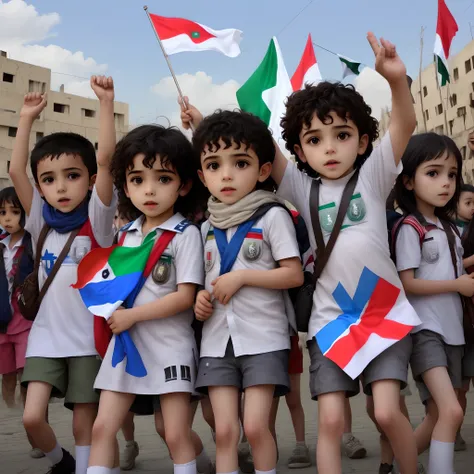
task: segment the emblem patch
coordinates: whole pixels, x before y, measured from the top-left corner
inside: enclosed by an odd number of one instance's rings
[[[162,284],[166,283],[169,279],[171,273],[171,269],[172,257],[169,255],[162,255],[160,259],[153,269],[152,273],[152,277],[153,281],[157,284]]]
[[[250,261],[254,261],[258,259],[260,257],[262,250],[262,241],[250,240],[244,243],[243,252],[245,258]]]
[[[347,216],[350,221],[355,222],[359,222],[364,219],[366,213],[366,209],[365,204],[359,192],[358,194],[354,195],[351,200],[347,212]]]
[[[210,250],[205,250],[205,272],[208,273],[212,268],[214,264],[214,254],[213,250],[208,249]]]
[[[91,241],[89,237],[85,236],[77,236],[74,240],[69,256],[78,265],[82,259],[88,254],[91,249]]]

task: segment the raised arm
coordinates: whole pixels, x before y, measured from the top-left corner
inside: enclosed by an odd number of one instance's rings
[[[34,121],[41,113],[47,105],[47,95],[36,93],[29,93],[24,98],[24,103],[20,112],[20,118],[11,158],[9,174],[17,193],[20,201],[28,216],[30,213],[33,196],[33,187],[27,174],[27,168],[29,152],[29,142],[32,126]]]
[[[275,152],[275,157],[274,161],[272,165],[272,171],[271,176],[278,186],[279,186],[283,178],[288,162],[287,158],[283,154],[278,144],[274,140]]]
[[[397,53],[395,45],[384,39],[380,38],[380,44],[373,33],[368,33],[367,37],[376,57],[375,70],[387,80],[390,86],[392,95],[392,108],[389,129],[390,137],[396,165],[398,165],[404,152],[409,140],[415,129],[416,125],[416,117],[411,94],[407,79],[405,65]]]
[[[111,203],[113,195],[113,179],[110,170],[111,159],[115,149],[116,141],[116,135],[114,117],[114,85],[112,77],[98,76],[91,76],[91,87],[99,100],[100,106],[99,133],[97,159],[97,165],[98,169],[95,184],[97,194],[104,205],[109,206]]]
[[[194,131],[203,120],[203,115],[196,107],[189,103],[189,100],[187,96],[184,97],[184,102],[178,97],[178,102],[180,106],[181,114],[181,119],[182,125],[185,130],[194,129]]]

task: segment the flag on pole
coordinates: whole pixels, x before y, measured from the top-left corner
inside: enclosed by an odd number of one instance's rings
[[[343,69],[343,78],[344,78],[350,75],[359,75],[362,69],[362,64],[346,57],[338,54],[339,59],[341,62]]]
[[[167,54],[170,55],[181,52],[190,52],[210,50],[220,52],[229,57],[236,57],[241,53],[239,45],[242,38],[242,31],[234,29],[215,30],[207,26],[185,19],[164,17],[149,13],[156,32],[160,39]]]
[[[438,14],[436,36],[434,50],[435,60],[437,67],[437,71],[441,77],[441,86],[443,86],[450,81],[449,69],[448,62],[449,54],[452,41],[458,30],[458,26],[455,19],[449,10],[444,0],[438,0]]]
[[[292,86],[282,57],[281,51],[275,36],[271,41],[264,58],[256,70],[252,75],[241,87],[236,94],[239,106],[243,110],[257,116],[265,122],[272,132],[274,138],[277,143],[281,136],[281,130],[280,121],[286,110],[285,102],[287,97],[293,92]]]
[[[300,90],[304,87],[306,83],[311,84],[318,84],[322,79],[312,43],[311,34],[309,34],[303,55],[297,68],[291,80],[291,83],[294,91]]]

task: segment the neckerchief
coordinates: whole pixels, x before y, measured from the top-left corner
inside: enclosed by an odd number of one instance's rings
[[[43,212],[42,210],[43,217],[47,225],[56,231],[61,234],[65,234],[83,226],[88,218],[88,212],[89,198],[87,198],[75,209],[70,212],[64,213],[58,210],[45,201],[43,207]]]

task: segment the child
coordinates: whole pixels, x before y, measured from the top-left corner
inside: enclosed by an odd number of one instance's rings
[[[203,283],[202,243],[198,229],[187,222],[183,216],[192,214],[199,204],[197,192],[193,182],[197,177],[191,145],[184,135],[176,129],[150,125],[136,128],[118,143],[111,165],[121,208],[136,220],[121,230],[124,247],[138,247],[148,235],[158,242],[165,231],[171,232],[173,237],[130,308],[117,310],[107,322],[114,333],[95,383],[95,388],[101,390],[99,410],[93,430],[93,441],[88,474],[102,474],[119,472],[116,448],[116,436],[137,396],[149,395],[153,406],[161,408],[166,435],[166,442],[174,462],[174,473],[179,474],[196,474],[196,455],[192,441],[190,425],[191,413],[190,397],[194,390],[196,371],[196,347],[192,328],[193,314],[192,308],[197,286]],[[125,362],[112,366],[112,359],[117,335],[128,329],[143,359],[148,374],[142,378],[127,374]]]
[[[456,224],[458,228],[460,234],[462,237],[465,233],[474,213],[474,186],[467,184],[462,184],[461,187],[459,199],[457,206],[456,213]]]
[[[329,342],[328,331],[341,321],[341,304],[350,315],[354,310],[361,314],[366,303],[359,302],[369,274],[377,277],[391,288],[394,296],[389,306],[374,301],[374,312],[403,324],[398,342],[374,338],[382,345],[369,345],[376,353],[360,362],[357,368],[362,371],[365,393],[373,394],[376,420],[388,437],[403,474],[415,474],[417,470],[417,453],[412,427],[399,408],[400,386],[406,386],[408,365],[411,349],[409,330],[420,321],[406,298],[395,268],[389,256],[385,204],[396,177],[401,170],[400,159],[415,126],[415,116],[404,65],[391,42],[383,40],[381,46],[371,32],[367,37],[376,56],[376,70],[389,82],[392,93],[392,110],[389,131],[374,152],[371,144],[377,137],[377,121],[370,116],[371,110],[352,86],[324,82],[294,93],[288,98],[286,114],[282,121],[283,134],[288,150],[296,155],[297,167],[278,152],[271,175],[279,185],[278,194],[293,204],[308,223],[312,222],[309,197],[314,177],[320,177],[319,214],[325,243],[329,239],[344,188],[355,172],[359,170],[358,182],[334,250],[319,280],[314,293],[312,314],[309,322],[308,345],[311,360],[310,373],[310,386],[313,399],[317,399],[319,419],[317,454],[318,473],[341,473],[341,441],[344,429],[344,398],[359,393],[359,379],[353,379],[321,351],[320,341]],[[311,245],[316,250],[316,240],[312,226],[308,225]]]
[[[251,446],[256,473],[276,473],[276,445],[269,428],[269,418],[274,394],[281,395],[288,392],[289,384],[288,372],[289,326],[283,290],[301,285],[303,276],[294,226],[290,213],[281,207],[269,207],[280,202],[274,194],[263,190],[264,186],[272,187],[269,181],[275,150],[270,132],[261,120],[247,113],[223,111],[217,112],[203,120],[193,136],[193,146],[200,156],[199,176],[211,194],[208,205],[209,221],[203,224],[202,233],[205,244],[205,289],[198,293],[195,309],[197,319],[205,320],[201,344],[201,357],[196,388],[208,392],[214,413],[216,429],[216,469],[218,473],[238,473],[237,448],[240,436],[239,413],[240,392],[245,390],[244,431]],[[253,217],[265,203],[268,211]]]
[[[418,386],[422,402],[426,404],[426,416],[415,432],[419,453],[430,447],[429,466],[428,473],[433,474],[451,474],[453,470],[454,442],[464,415],[454,392],[462,387],[462,359],[464,342],[462,304],[459,293],[471,297],[474,293],[474,279],[463,274],[462,245],[448,217],[455,212],[460,190],[462,162],[461,154],[455,144],[450,138],[431,133],[412,136],[402,159],[403,169],[395,184],[397,203],[405,215],[414,215],[428,232],[420,244],[420,234],[411,225],[402,224],[396,239],[396,261],[401,280],[410,301],[423,323],[412,331],[413,351],[410,362],[413,374]]]
[[[53,265],[73,230],[81,229],[43,299],[29,336],[25,367],[22,382],[27,388],[27,397],[23,421],[26,430],[53,465],[51,472],[55,474],[85,474],[89,456],[93,423],[97,410],[98,396],[92,389],[100,364],[94,342],[93,317],[84,305],[78,292],[70,287],[77,279],[77,264],[93,245],[110,246],[113,239],[112,226],[115,208],[112,178],[109,171],[110,160],[115,144],[115,135],[113,110],[114,92],[112,79],[92,76],[91,85],[100,101],[99,147],[97,161],[93,145],[84,137],[71,133],[57,133],[45,137],[36,144],[31,154],[31,170],[36,186],[32,186],[26,171],[28,159],[28,147],[32,124],[46,107],[46,97],[36,93],[26,94],[22,109],[9,172],[27,216],[25,229],[31,234],[34,250],[45,223],[50,227],[42,252],[39,274],[40,287],[44,284]],[[60,446],[52,429],[46,421],[45,415],[50,396],[65,397],[65,405],[73,408],[73,430],[76,448],[76,460]]]

